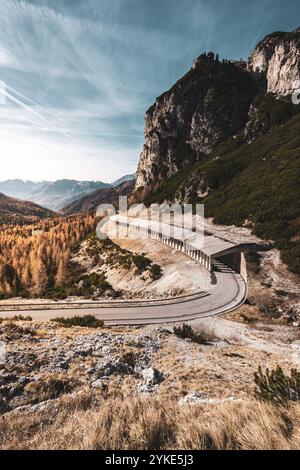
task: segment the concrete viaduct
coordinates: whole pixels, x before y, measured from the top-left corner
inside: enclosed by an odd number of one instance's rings
[[[212,271],[216,260],[222,261],[224,264],[229,266],[244,277],[246,281],[246,270],[244,257],[244,253],[248,251],[256,251],[263,248],[256,243],[240,244],[235,244],[206,232],[202,234],[198,232],[175,225],[166,224],[158,221],[127,217],[122,215],[115,215],[110,217],[110,221],[115,223],[119,230],[119,236],[124,237],[135,237],[148,238],[159,241],[175,249],[183,252],[198,262],[210,271]]]

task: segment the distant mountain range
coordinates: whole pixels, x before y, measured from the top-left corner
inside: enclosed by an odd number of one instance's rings
[[[0,182],[0,192],[8,196],[16,198],[24,199],[26,196],[40,187],[45,183],[43,182],[24,181],[20,179],[13,179]]]
[[[30,201],[54,211],[59,211],[65,206],[97,190],[115,187],[128,180],[135,180],[135,175],[129,174],[115,181],[110,184],[99,181],[81,181],[64,179],[51,182],[45,181],[41,182],[25,181],[19,179],[7,180],[0,183],[0,192],[11,197]]]
[[[6,224],[19,224],[21,225],[26,224],[33,223],[41,219],[50,218],[57,216],[57,214],[52,211],[39,206],[31,202],[21,200],[12,198],[0,193],[0,222]]]
[[[47,182],[26,196],[26,199],[48,208],[58,211],[67,204],[92,192],[98,189],[102,189],[111,186],[102,182],[83,181],[69,180],[66,179],[53,182]]]
[[[132,191],[135,183],[135,179],[125,181],[116,187],[112,187],[98,190],[80,199],[73,202],[62,209],[61,211],[64,215],[68,216],[80,213],[89,212],[95,212],[99,205],[104,203],[113,204],[118,202],[119,196],[125,196],[130,195]]]

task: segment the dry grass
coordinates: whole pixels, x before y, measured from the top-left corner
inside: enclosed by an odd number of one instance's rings
[[[243,323],[249,326],[254,326],[254,328],[257,323],[261,324],[272,325],[285,325],[286,321],[283,317],[279,317],[277,313],[273,315],[275,316],[265,314],[256,304],[256,306],[244,304],[238,309],[233,312],[224,315],[222,318],[239,323]]]
[[[33,336],[36,334],[34,330],[26,325],[26,322],[21,321],[21,324],[17,323],[17,320],[11,319],[2,322],[2,330],[3,338],[7,341],[12,341],[17,340],[21,338],[25,335],[28,335]]]
[[[29,383],[25,388],[26,392],[30,395],[30,399],[31,403],[39,403],[44,401],[53,399],[57,398],[61,395],[71,392],[75,385],[75,381],[72,381],[62,376],[48,375],[43,376],[38,381]]]
[[[30,322],[32,321],[32,317],[28,315],[28,316],[19,315],[15,315],[8,320],[7,318],[1,318],[0,316],[0,325],[3,322],[9,322],[7,321],[14,322],[20,321],[25,322]]]
[[[258,402],[251,401],[240,403],[227,402],[220,405],[204,405],[191,407],[181,406],[174,402],[154,399],[131,399],[126,401],[122,399],[96,400],[89,394],[75,400],[64,397],[58,412],[53,408],[23,416],[17,413],[8,414],[3,417],[0,435],[0,449],[118,449],[149,449],[153,450],[170,449],[295,449],[300,449],[300,405],[294,405],[287,410]]]

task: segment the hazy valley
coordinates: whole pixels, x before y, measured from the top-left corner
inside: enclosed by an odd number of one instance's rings
[[[6,195],[15,198],[26,200],[37,204],[54,211],[60,211],[63,207],[100,189],[113,188],[127,181],[134,180],[136,175],[127,175],[109,184],[98,181],[80,181],[64,179],[52,182],[45,181],[43,182],[36,182],[17,180],[8,180],[0,182],[0,191]]]

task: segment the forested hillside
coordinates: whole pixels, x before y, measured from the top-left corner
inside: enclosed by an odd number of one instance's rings
[[[0,297],[5,298],[17,296],[30,297],[59,297],[68,283],[68,268],[72,251],[95,229],[96,221],[92,215],[82,215],[77,217],[57,219],[42,221],[34,225],[14,226],[2,225],[0,233]]]
[[[27,224],[34,223],[42,219],[51,218],[57,216],[53,211],[44,208],[34,203],[17,199],[12,198],[0,193],[0,224]]]

